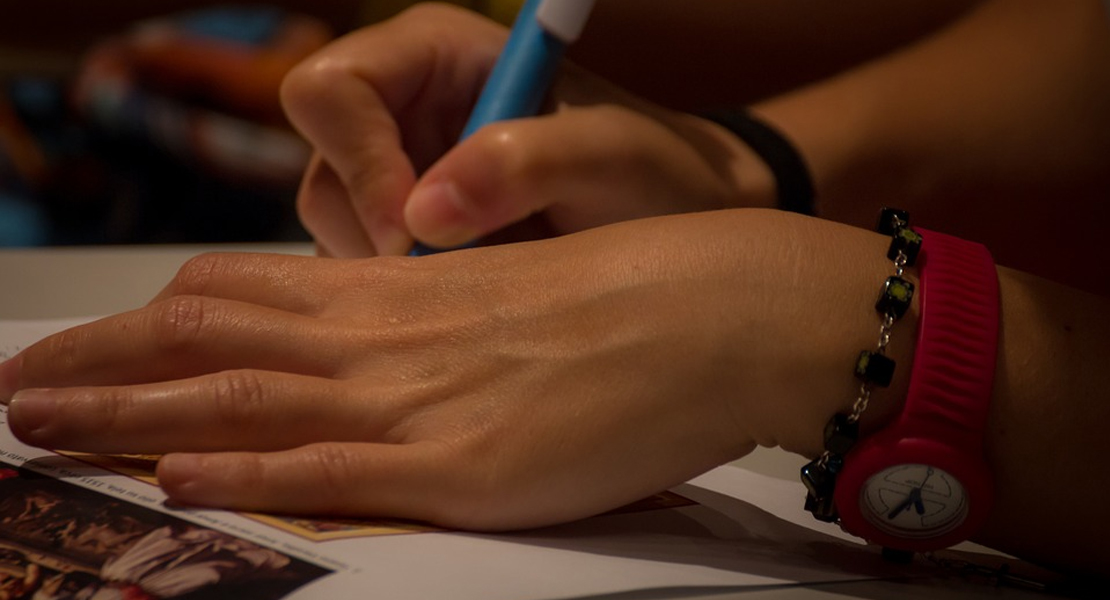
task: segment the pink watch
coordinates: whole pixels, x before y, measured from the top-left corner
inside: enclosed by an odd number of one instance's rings
[[[904,409],[893,423],[857,444],[846,456],[836,484],[834,498],[842,527],[848,532],[893,550],[926,551],[948,547],[969,538],[982,526],[993,504],[993,479],[985,459],[984,441],[995,370],[999,321],[998,279],[992,256],[984,246],[939,233],[917,229],[924,239],[918,263],[920,271],[919,296],[921,303],[917,344]]]

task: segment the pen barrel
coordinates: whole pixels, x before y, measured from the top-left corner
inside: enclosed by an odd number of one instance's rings
[[[482,127],[493,122],[532,116],[539,112],[565,52],[566,44],[563,40],[545,29],[537,18],[537,11],[545,0],[528,0],[518,15],[505,46],[495,64],[459,139],[465,139]],[[422,256],[443,251],[416,243],[409,256]],[[477,243],[472,242],[453,249],[472,247]]]
[[[543,29],[536,17],[536,11],[543,0],[528,0],[519,13],[508,40],[485,85],[460,138],[464,139],[486,124],[498,121],[535,115],[539,112],[549,87],[565,52],[565,42]]]

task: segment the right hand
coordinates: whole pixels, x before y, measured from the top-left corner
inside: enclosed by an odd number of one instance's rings
[[[283,84],[282,99],[290,120],[316,149],[297,198],[300,217],[326,255],[349,257],[405,253],[415,237],[427,245],[445,247],[462,244],[526,221],[539,229],[512,228],[497,241],[565,233],[634,218],[738,205],[737,163],[748,158],[746,148],[716,125],[639,100],[573,67],[566,68],[551,89],[552,114],[489,125],[456,146],[458,135],[507,35],[502,27],[470,12],[447,6],[417,6],[394,19],[343,37],[294,68]]]

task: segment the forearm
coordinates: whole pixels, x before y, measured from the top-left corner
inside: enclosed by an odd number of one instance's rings
[[[175,502],[289,514],[378,515],[431,521],[444,526],[486,530],[540,526],[593,515],[679,483],[763,444],[816,456],[828,418],[851,407],[858,387],[850,366],[861,349],[873,348],[880,332],[874,299],[893,266],[884,254],[890,240],[872,232],[780,211],[736,210],[636,220],[533,243],[483,247],[422,258],[345,261],[271,255],[214,255],[192,259],[149,306],[53,335],[0,365],[0,402],[10,401],[8,424],[20,439],[36,446],[92,452],[165,454],[158,478]],[[997,505],[980,541],[1026,558],[1087,571],[1107,570],[1106,523],[1100,511],[1110,485],[1092,469],[1110,448],[1103,429],[1110,416],[1105,367],[1110,362],[1108,301],[1001,269],[1001,349],[984,447],[997,483]],[[893,330],[887,354],[899,363],[891,387],[877,392],[860,423],[865,436],[882,427],[899,413],[912,369],[917,311],[912,307]]]
[[[976,541],[1022,558],[1069,571],[1107,575],[1110,556],[1104,541],[1110,531],[1103,517],[1105,498],[1110,497],[1110,480],[1094,471],[1110,449],[1104,423],[1110,422],[1110,395],[1105,384],[1105,366],[1110,364],[1110,320],[1110,301],[1006,268],[999,268],[1001,319],[995,383],[983,448],[995,481],[995,504],[990,519]],[[772,324],[774,344],[760,344],[749,359],[774,387],[754,397],[767,400],[763,407],[748,407],[742,414],[766,415],[757,430],[775,433],[757,442],[770,442],[814,458],[821,450],[821,427],[836,412],[847,412],[856,395],[846,364],[857,351],[873,347],[877,327],[873,301],[890,263],[883,260],[887,241],[874,234],[813,219],[757,213],[736,219],[764,233],[760,240],[776,259],[762,263],[777,276],[767,281],[786,282],[803,298],[825,298],[803,310],[788,302],[769,310],[769,298],[760,299],[759,292],[775,288],[760,284],[758,278],[743,281],[742,288],[752,293],[737,298],[742,311],[765,315]],[[862,421],[864,437],[886,427],[902,409],[912,371],[918,313],[916,305],[893,329],[888,355],[898,363],[891,388],[877,388]],[[781,277],[782,264],[793,262],[795,279]],[[788,367],[805,364],[805,377]],[[911,281],[917,281],[917,267],[906,272]]]
[[[852,0],[831,3],[820,0],[760,0],[752,1],[704,0],[693,2],[675,2],[655,0],[599,0],[584,35],[572,50],[575,61],[648,98],[673,107],[690,110],[739,105],[822,78],[910,42],[946,24],[982,0],[913,0],[894,3]]]
[[[1110,480],[1100,473],[1098,466],[1110,450],[1105,424],[1110,421],[1110,395],[1107,391],[1105,368],[1110,362],[1106,340],[1110,338],[1110,301],[1010,270],[999,269],[1002,300],[1001,343],[986,448],[996,480],[996,507],[979,541],[1007,552],[1067,570],[1110,575],[1110,553],[1106,545],[1105,499],[1110,496]]]
[[[1110,182],[1103,175],[1110,146],[1110,30],[1101,2],[1090,0],[1063,3],[1046,0],[997,0],[981,7],[958,24],[916,46],[833,79],[759,105],[756,109],[797,143],[816,177],[820,215],[869,228],[879,206],[890,203],[910,209],[919,224],[986,243],[1000,263],[1105,293],[1106,286],[1092,288],[1077,257],[1099,255],[1103,249],[1096,230],[1083,227],[1110,219],[1110,205],[1102,200],[1110,190]],[[1060,201],[1067,201],[1074,208],[1062,211]]]

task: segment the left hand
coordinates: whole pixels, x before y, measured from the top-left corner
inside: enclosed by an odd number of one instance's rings
[[[688,287],[674,285],[689,265],[639,243],[652,227],[614,238],[597,235],[449,253],[430,257],[344,260],[264,255],[206,255],[190,261],[161,295],[146,307],[62,332],[35,344],[4,365],[0,378],[27,389],[10,404],[9,421],[18,438],[34,445],[102,453],[164,453],[157,476],[171,498],[189,504],[294,513],[396,516],[471,529],[497,529],[539,525],[582,517],[644,497],[751,450],[753,438],[729,414],[727,373],[713,373],[703,343],[717,324],[693,322]]]
[[[823,423],[854,396],[844,361],[872,338],[874,282],[887,270],[882,236],[774,211],[730,211],[635,221],[538,242],[464,250],[426,257],[347,260],[261,255],[207,255],[189,262],[160,296],[146,307],[62,332],[27,348],[0,368],[0,397],[22,388],[9,407],[9,424],[19,438],[32,445],[102,453],[164,453],[156,474],[170,498],[187,504],[290,513],[393,516],[470,529],[533,527],[587,516],[648,496],[750,451],[757,443],[804,451],[819,447]],[[823,240],[824,252],[809,253],[813,240]]]

